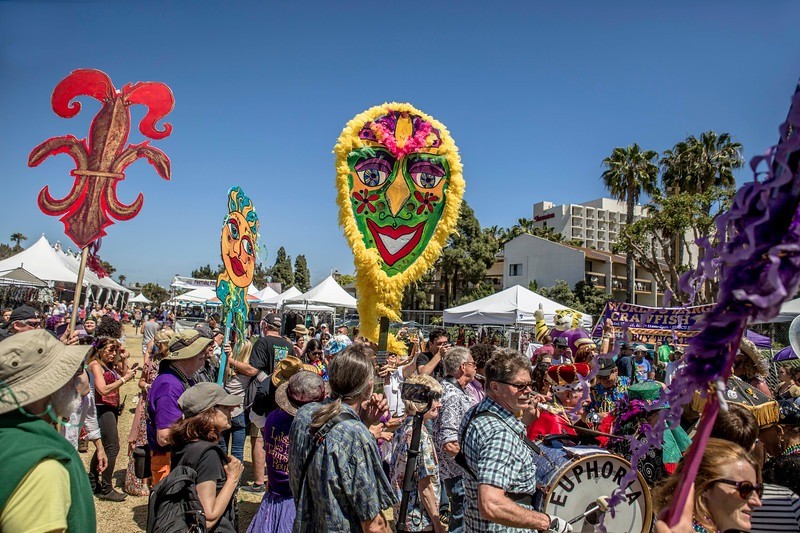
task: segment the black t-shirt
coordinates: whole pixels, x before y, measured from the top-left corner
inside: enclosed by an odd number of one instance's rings
[[[416,365],[418,369],[422,366],[427,365],[434,356],[429,352],[421,352],[417,357]],[[436,379],[441,381],[444,376],[443,360],[442,362],[441,358],[439,362],[432,372],[432,376]]]
[[[223,487],[227,478],[224,469],[224,465],[219,452],[212,447],[205,451],[200,457],[196,465],[186,465],[193,467],[197,473],[196,484],[198,485],[203,482],[208,481],[215,481],[217,495]],[[230,500],[222,516],[214,528],[208,529],[209,533],[213,532],[220,533],[237,533],[236,516],[235,495]],[[176,465],[184,453],[194,446],[208,446],[208,443],[198,441],[187,444],[184,448],[176,453],[172,461],[173,465]]]
[[[259,338],[256,342],[251,353],[249,364],[260,371],[270,376],[273,372],[277,363],[289,355],[294,355],[294,348],[291,342],[282,337],[268,335]],[[259,382],[252,409],[256,414],[264,416],[276,408],[275,397],[275,389],[270,378]]]

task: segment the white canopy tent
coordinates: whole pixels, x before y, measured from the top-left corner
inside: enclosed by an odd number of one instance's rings
[[[215,290],[209,287],[200,287],[183,294],[175,296],[168,301],[171,303],[194,303],[203,304],[216,297]]]
[[[318,304],[341,308],[356,308],[356,299],[342,288],[331,275],[316,286],[301,295],[284,300],[284,305],[289,304],[304,304],[311,305]]]
[[[47,240],[45,236],[41,236],[35,243],[13,256],[0,261],[0,270],[4,271],[22,267],[35,276],[47,282],[62,282],[75,284],[77,280],[76,274],[66,266],[58,253],[53,248]],[[85,277],[83,285],[89,285],[89,281]]]
[[[547,325],[552,327],[556,311],[568,307],[544,297],[519,285],[516,285],[500,292],[470,303],[444,310],[443,317],[443,322],[447,324],[498,325],[535,325],[534,313],[541,304]],[[585,329],[590,330],[593,324],[591,316],[584,314],[582,324]]]
[[[776,317],[768,322],[772,323],[789,322],[793,321],[795,317],[800,316],[800,297],[786,302],[781,307],[779,313]]]
[[[139,294],[132,298],[128,300],[128,303],[151,303],[151,301],[141,293],[139,293]]]
[[[294,285],[284,292],[268,298],[262,298],[258,306],[261,308],[272,308],[272,309],[281,307],[284,301],[288,299],[292,299],[303,294]]]
[[[253,295],[257,297],[260,302],[279,296],[279,295],[275,290],[270,287],[266,287],[261,290],[254,293]]]

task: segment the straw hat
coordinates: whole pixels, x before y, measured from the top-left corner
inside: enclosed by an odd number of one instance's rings
[[[755,344],[749,339],[743,336],[740,342],[739,349],[743,353],[747,355],[753,362],[758,373],[764,375],[768,374],[768,366]]]
[[[67,346],[45,330],[37,329],[16,334],[0,342],[0,382],[6,384],[0,391],[0,414],[4,414],[47,397],[69,382],[82,366],[85,356],[92,347],[88,345]]]
[[[294,356],[286,356],[285,358],[278,362],[272,375],[272,382],[274,386],[281,386],[279,385],[304,368],[302,360]]]
[[[192,329],[188,329],[181,332],[172,338],[169,347],[169,354],[163,359],[168,360],[183,360],[192,358],[200,354],[214,339],[203,336],[198,330]]]
[[[308,335],[309,331],[304,325],[297,324],[295,327],[292,331],[295,333],[299,335]]]
[[[311,372],[303,369],[292,376],[278,387],[275,394],[275,401],[278,406],[292,416],[296,415],[299,408],[308,403],[322,401],[330,392],[329,387],[316,372]]]

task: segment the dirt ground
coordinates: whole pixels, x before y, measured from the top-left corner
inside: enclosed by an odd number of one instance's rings
[[[95,499],[98,533],[122,533],[144,531],[146,526],[148,498],[128,495],[124,502],[108,502]],[[124,411],[119,420],[120,453],[116,461],[114,479],[117,490],[124,492],[123,488],[126,470],[129,462],[127,437],[132,424],[135,410],[134,398],[138,397],[138,378],[125,384],[122,389],[121,396],[126,399]],[[252,494],[239,490],[238,502],[239,531],[245,532],[252,518],[256,514],[262,498],[262,494]],[[142,365],[141,344],[141,336],[135,334],[131,325],[126,325],[127,348],[131,356],[131,363],[138,362]],[[252,465],[250,449],[250,439],[248,439],[245,448],[245,471],[243,475],[243,483],[252,481]],[[90,452],[80,454],[87,469],[92,455],[93,447],[90,443],[89,448]]]

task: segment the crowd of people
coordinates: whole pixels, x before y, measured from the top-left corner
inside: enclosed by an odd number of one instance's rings
[[[75,333],[68,330],[70,308],[64,301],[44,311],[31,304],[4,312],[0,344],[0,453],[6,480],[0,489],[0,531],[95,531],[94,497],[111,502],[149,495],[148,530],[161,531],[198,522],[217,532],[360,531],[573,531],[573,523],[589,516],[563,516],[542,504],[550,482],[544,477],[543,450],[591,446],[630,460],[635,442],[647,439],[673,379],[680,379],[684,349],[666,342],[652,350],[640,343],[616,343],[609,330],[599,342],[580,340],[574,353],[563,337],[549,338],[529,358],[518,351],[489,344],[454,345],[445,329],[433,329],[425,340],[401,328],[396,336],[406,344],[406,353],[378,353],[377,347],[346,327],[296,325],[287,332],[280,315],[270,312],[260,319],[255,337],[225,339],[218,314],[176,333],[168,313],[133,313],[135,331],[142,339],[143,367],[130,363],[119,312],[100,308],[84,314]],[[672,527],[654,519],[654,531],[800,531],[800,395],[796,367],[779,366],[777,386],[768,387],[766,361],[745,338],[734,363],[734,377],[775,403],[778,416],[768,420],[733,402],[718,416],[681,523]],[[636,465],[653,494],[652,516],[669,506],[697,416],[687,411],[687,418],[664,433],[663,440]],[[119,389],[134,379],[140,391],[128,437],[128,465],[122,487],[113,486],[120,444],[118,420],[125,404]],[[257,512],[249,524],[241,522],[236,503],[238,490],[263,495]],[[254,479],[244,479],[244,449],[249,436]],[[78,454],[90,441],[94,447],[87,471]],[[187,502],[176,512],[173,495],[187,489],[181,498]]]

